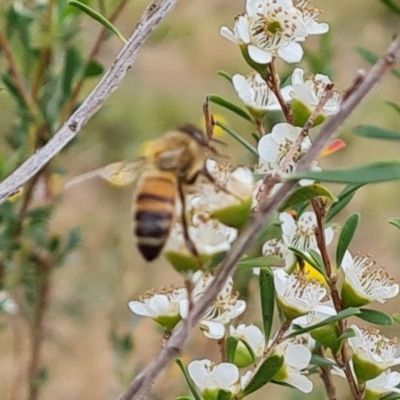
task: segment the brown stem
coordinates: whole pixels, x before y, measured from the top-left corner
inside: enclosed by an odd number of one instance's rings
[[[263,77],[269,87],[275,95],[280,105],[287,122],[292,125],[294,124],[294,119],[293,112],[291,107],[284,99],[281,92],[280,87],[279,77],[277,73],[275,68],[274,59],[268,65],[268,74]]]
[[[325,205],[318,199],[315,198],[310,201],[316,215],[317,223],[317,227],[315,231],[316,239],[327,274],[330,291],[333,303],[335,308],[338,313],[343,309],[342,301],[339,294],[336,284],[337,278],[333,271],[326,244],[325,237],[324,221],[326,212]],[[354,397],[357,400],[362,400],[362,393],[359,389],[350,367],[350,359],[346,340],[342,344],[341,356],[334,354],[335,358],[339,365],[341,365],[343,369]],[[345,322],[342,320],[338,322],[339,330],[339,335],[342,335],[346,329]]]
[[[263,361],[269,357],[277,346],[282,342],[284,334],[286,333],[289,328],[291,324],[291,321],[287,320],[285,320],[282,324],[273,341],[269,347],[264,351],[262,361]],[[259,365],[263,364],[262,363],[261,361]]]
[[[257,118],[255,121],[257,128],[258,131],[261,137],[264,136],[265,136],[266,133],[264,123],[264,117],[259,117],[261,118]]]
[[[85,78],[84,74],[82,74],[72,93],[70,98],[65,107],[63,114],[64,116],[63,121],[70,116],[77,102],[78,97],[84,84]],[[84,67],[84,71],[91,61],[95,59],[99,53],[101,49],[101,47],[109,32],[108,28],[104,27],[103,26],[88,57],[86,62],[86,66]],[[121,13],[128,2],[128,0],[121,0],[112,14],[109,18],[109,22],[113,23]]]
[[[51,282],[51,274],[54,267],[53,261],[47,252],[38,252],[31,255],[31,260],[36,264],[38,277],[40,282],[39,287],[38,299],[33,318],[31,330],[31,353],[28,371],[28,380],[29,390],[27,400],[39,400],[40,383],[39,380],[40,364],[40,355],[44,338],[44,319],[50,302]]]
[[[320,369],[321,369],[321,373],[320,375],[325,387],[325,390],[327,394],[329,400],[337,400],[336,388],[335,388],[332,377],[331,371],[329,366],[321,366]],[[319,353],[321,357],[326,358],[325,353],[323,346],[322,345],[319,349]]]
[[[225,336],[224,337],[218,340],[217,342],[220,352],[221,358],[221,362],[226,362],[228,361],[227,358],[225,342],[226,339]]]

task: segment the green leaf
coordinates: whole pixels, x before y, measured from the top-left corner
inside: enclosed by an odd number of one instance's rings
[[[392,11],[400,15],[400,5],[399,5],[393,0],[380,0],[381,2],[382,3]]]
[[[365,184],[351,184],[347,186],[343,189],[343,190],[338,196],[338,201],[330,207],[330,208],[327,215],[326,220],[328,222],[343,210],[350,202],[354,196],[357,190]]]
[[[234,361],[236,349],[238,344],[239,340],[237,337],[233,337],[231,336],[226,339],[226,344],[225,342],[226,348],[227,360],[228,362],[233,363]]]
[[[384,129],[376,126],[370,125],[360,125],[353,129],[354,133],[359,136],[374,139],[387,140],[396,141],[400,141],[400,132],[389,130]]]
[[[217,74],[224,78],[230,82],[232,85],[232,78],[230,74],[224,71],[220,70],[216,72],[218,73]]]
[[[279,266],[283,267],[284,263],[283,259],[277,256],[276,256],[270,255],[272,256],[267,256],[252,258],[245,258],[240,261],[239,260],[238,267],[253,268],[262,268],[276,266],[274,267]]]
[[[368,49],[359,46],[355,46],[355,51],[366,61],[370,64],[376,64],[380,57]],[[391,72],[395,77],[400,78],[400,71],[393,69],[392,68]],[[379,1],[386,2],[384,1],[393,2],[390,0],[381,0]]]
[[[246,396],[254,392],[270,382],[282,366],[284,362],[284,358],[280,356],[276,355],[272,355],[263,362],[249,382],[243,390],[243,394]]]
[[[61,79],[62,103],[63,104],[70,98],[72,91],[73,81],[77,74],[80,70],[82,66],[82,59],[80,53],[76,47],[71,46],[66,50],[64,60],[64,64]]]
[[[379,400],[399,400],[400,398],[400,393],[393,393],[386,395],[380,398],[382,399]]]
[[[233,112],[239,116],[247,120],[248,121],[252,122],[252,119],[250,115],[244,110],[238,106],[226,99],[218,95],[214,94],[213,94],[209,96],[209,100],[215,104],[217,104]]]
[[[321,254],[313,249],[309,249],[308,251],[311,256],[313,260],[317,265],[319,267],[319,271],[323,271],[325,276],[326,276],[326,271],[325,267]]]
[[[392,218],[387,222],[392,225],[398,228],[399,230],[400,228],[400,218]]]
[[[357,317],[365,321],[378,325],[389,326],[394,324],[394,322],[392,316],[388,314],[381,311],[370,309],[368,309],[360,308],[361,314],[358,314]]]
[[[343,334],[338,337],[338,341],[342,341],[349,338],[357,336],[352,328],[347,328],[343,333]]]
[[[337,366],[337,364],[333,361],[327,359],[316,354],[313,354],[310,361],[310,364],[320,366]]]
[[[192,397],[186,396],[180,396],[176,398],[174,399],[176,400],[192,400]]]
[[[294,337],[301,334],[309,332],[315,329],[317,329],[332,323],[351,317],[351,316],[360,314],[360,312],[358,308],[354,308],[350,307],[340,312],[336,315],[328,318],[316,324],[312,325],[308,327],[297,329],[292,333],[285,337],[287,339]]]
[[[202,400],[200,395],[197,390],[197,389],[189,375],[185,366],[181,358],[176,358],[175,361],[178,366],[181,370],[184,376],[188,386],[195,400]]]
[[[332,193],[329,189],[319,184],[314,184],[306,186],[301,186],[295,189],[295,190],[292,194],[284,203],[280,208],[279,211],[282,212],[304,201],[306,201],[319,196],[327,197],[334,202],[338,200]]]
[[[274,276],[272,270],[268,268],[261,268],[259,278],[260,293],[263,323],[265,338],[267,344],[270,337],[273,321],[275,299],[275,295]]]
[[[348,218],[343,227],[340,234],[336,251],[336,262],[337,268],[340,268],[345,253],[349,246],[354,235],[360,220],[360,213],[354,213]]]
[[[388,100],[384,102],[386,103],[386,104],[393,109],[399,114],[400,114],[400,106],[397,104],[389,100]]]
[[[126,45],[127,41],[115,26],[106,18],[98,12],[86,5],[79,1],[75,0],[68,0],[68,4],[79,9],[111,31],[113,33]]]
[[[104,67],[99,61],[95,60],[90,60],[86,67],[86,69],[84,75],[86,78],[95,77],[101,75],[104,71]]]
[[[242,229],[248,222],[252,214],[252,197],[250,197],[242,202],[233,204],[229,206],[216,210],[211,213],[211,217],[217,219],[224,224],[237,229]]]
[[[341,168],[330,170],[316,171],[300,172],[289,175],[287,179],[292,180],[309,179],[321,181],[340,183],[350,183],[357,184],[375,183],[400,179],[400,161],[381,161],[355,167]]]
[[[218,121],[216,121],[216,125],[220,127],[241,144],[254,155],[258,157],[258,152],[256,148],[254,147],[237,133],[230,128],[224,124]]]
[[[80,245],[82,241],[82,237],[80,228],[79,227],[75,227],[70,231],[65,250],[65,252],[68,252],[74,249]]]

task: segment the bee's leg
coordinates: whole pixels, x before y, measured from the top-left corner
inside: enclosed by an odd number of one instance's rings
[[[181,221],[183,230],[183,234],[186,246],[193,256],[197,259],[199,266],[201,266],[201,261],[196,247],[189,235],[188,225],[186,215],[186,207],[185,196],[181,182],[178,183],[178,188],[181,205]],[[188,293],[189,305],[189,310],[193,309],[193,300],[192,298],[193,284],[189,277],[188,279],[185,280],[185,285]]]
[[[241,202],[243,201],[243,199],[232,192],[228,190],[222,186],[217,183],[215,179],[205,167],[204,169],[200,171],[201,176],[202,175],[211,183],[217,188],[223,192],[234,197]]]

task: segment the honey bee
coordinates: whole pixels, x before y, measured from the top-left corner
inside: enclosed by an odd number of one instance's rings
[[[178,201],[181,206],[181,220],[186,247],[194,256],[198,256],[197,250],[188,233],[188,225],[185,213],[185,189],[195,184],[197,178],[201,175],[210,182],[219,187],[215,180],[206,168],[206,160],[209,153],[220,155],[210,143],[211,140],[220,142],[190,123],[177,128],[177,130],[167,132],[147,145],[142,158],[132,163],[116,163],[82,175],[69,181],[68,186],[96,176],[100,176],[117,185],[123,186],[137,180],[137,186],[133,204],[133,218],[134,226],[133,233],[137,241],[137,247],[143,258],[149,261],[155,260],[160,254],[168,239],[175,220]],[[212,132],[212,128],[208,127],[206,132]],[[221,186],[220,190],[226,191]]]
[[[216,153],[215,149],[209,144],[209,140],[201,130],[190,124],[179,127],[176,131],[169,131],[159,138],[152,141],[147,148],[144,155],[144,160],[148,167],[142,175],[138,188],[135,201],[134,220],[134,234],[137,239],[137,245],[140,252],[146,260],[151,261],[157,258],[162,250],[169,236],[174,221],[178,197],[181,204],[181,219],[186,245],[193,255],[197,255],[196,248],[188,234],[187,223],[185,215],[185,198],[184,187],[195,183],[199,175],[202,175],[212,182],[212,177],[205,168],[206,159],[209,151]]]

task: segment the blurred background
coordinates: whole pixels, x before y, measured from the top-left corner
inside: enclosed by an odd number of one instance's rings
[[[51,221],[51,232],[63,232],[77,226],[82,228],[82,243],[52,275],[51,304],[44,323],[45,335],[42,360],[47,372],[40,399],[74,400],[83,399],[100,400],[115,399],[132,379],[157,353],[161,344],[161,332],[152,321],[134,316],[127,307],[128,301],[137,298],[148,289],[181,284],[179,276],[162,260],[150,264],[143,262],[136,252],[132,236],[131,217],[132,188],[117,188],[95,179],[69,189],[60,197],[58,210]],[[217,93],[239,104],[234,89],[215,72],[223,70],[231,74],[250,72],[236,46],[219,35],[220,25],[232,26],[234,16],[244,10],[244,0],[224,0],[204,1],[184,0],[153,34],[140,53],[136,62],[121,86],[79,135],[78,141],[58,158],[57,165],[67,171],[67,179],[115,161],[136,159],[144,142],[183,122],[200,123],[202,103],[207,93]],[[349,86],[356,71],[370,66],[354,51],[355,46],[365,47],[380,55],[384,52],[400,22],[377,0],[314,0],[314,5],[324,10],[319,20],[330,23],[330,35],[324,55],[329,58],[327,65],[331,79],[344,89]],[[352,251],[368,252],[400,279],[400,236],[398,231],[386,222],[391,217],[399,217],[400,184],[396,182],[361,188],[349,207],[336,219],[340,223],[355,210],[362,214],[361,224],[352,246]],[[321,161],[324,168],[353,165],[373,160],[399,158],[399,148],[384,142],[371,141],[353,136],[351,130],[359,123],[371,123],[391,129],[399,129],[400,116],[384,104],[384,100],[399,101],[399,81],[388,75],[384,82],[341,129],[340,136],[347,144],[347,148]],[[16,400],[26,398],[24,375],[29,355],[29,340],[23,320],[11,315],[2,315],[0,335],[0,399],[6,399],[16,378],[20,383]],[[149,399],[171,399],[186,392],[184,381],[177,367],[172,365],[154,387]],[[207,340],[198,332],[193,332],[183,357],[185,361],[218,355],[216,344]],[[147,1],[131,0],[116,24],[126,38],[130,36]],[[272,385],[268,385],[268,397],[279,399],[325,399],[322,384],[316,380],[316,388],[312,395],[301,395],[293,390]],[[0,91],[1,132],[9,130],[16,119],[14,105],[6,91]],[[84,16],[79,27],[83,52],[87,54],[100,28],[95,22]],[[98,57],[108,69],[122,45],[117,38],[109,37]],[[229,144],[230,163],[238,165],[254,161],[228,136],[220,137]],[[213,105],[212,111],[224,115],[229,125],[250,138],[251,127],[234,115]],[[239,320],[248,323],[261,323],[257,296],[251,296],[246,313]],[[306,40],[305,48],[309,54],[320,54],[320,37],[312,37]],[[394,299],[383,308],[389,312],[400,312]],[[83,89],[88,93],[98,80],[93,78]],[[346,383],[337,380],[341,387],[341,399],[345,399]],[[300,65],[309,71],[312,67],[306,57]],[[257,280],[250,280],[250,292],[257,290]],[[278,64],[278,70],[285,74],[291,71],[284,65]],[[396,328],[387,328],[383,331],[392,336],[396,335]],[[252,395],[249,399],[263,398],[265,391]],[[332,186],[336,194],[341,186]]]

